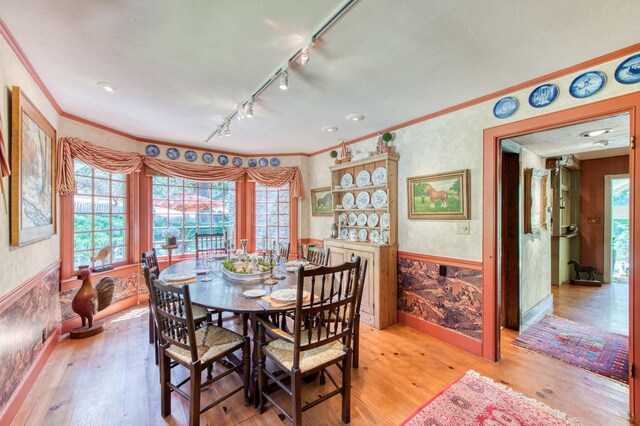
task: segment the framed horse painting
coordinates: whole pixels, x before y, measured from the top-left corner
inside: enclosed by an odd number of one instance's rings
[[[332,216],[333,203],[331,190],[330,186],[325,188],[321,188],[311,189],[312,216]]]
[[[469,169],[407,178],[408,212],[409,219],[456,220],[470,219],[469,202]]]

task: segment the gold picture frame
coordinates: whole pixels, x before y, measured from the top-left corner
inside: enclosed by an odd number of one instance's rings
[[[311,200],[312,216],[331,216],[333,213],[333,200],[330,186],[321,188],[311,189]]]
[[[470,208],[469,169],[464,169],[450,172],[412,177],[407,178],[408,219],[431,220],[466,220],[470,218]]]
[[[547,229],[546,215],[548,202],[547,197],[547,188],[548,172],[545,170],[539,170],[527,167],[524,171],[524,196],[525,200],[524,219],[524,230],[525,234],[537,233]]]
[[[48,238],[56,233],[56,192],[55,188],[56,154],[56,130],[26,96],[22,92],[19,87],[13,86],[11,98],[11,165],[12,169],[11,186],[10,245],[15,247],[24,245]]]

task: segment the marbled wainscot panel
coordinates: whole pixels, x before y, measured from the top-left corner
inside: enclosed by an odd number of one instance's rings
[[[144,277],[135,271],[127,274],[119,276],[113,276],[115,283],[114,294],[112,303],[140,294],[147,293],[146,287],[144,283]],[[60,303],[63,321],[67,320],[76,316],[71,307],[72,300],[80,287],[66,290],[60,293]],[[93,279],[92,283],[94,286],[98,284],[99,279]]]
[[[4,409],[12,395],[37,358],[44,346],[44,340],[53,333],[60,323],[60,307],[58,302],[59,280],[59,268],[54,267],[45,276],[33,284],[29,290],[14,303],[0,313],[0,412]]]
[[[398,259],[398,310],[433,324],[456,331],[475,339],[482,339],[482,276],[481,271],[445,265],[446,269],[446,276],[440,276],[439,272],[440,264],[402,258]]]

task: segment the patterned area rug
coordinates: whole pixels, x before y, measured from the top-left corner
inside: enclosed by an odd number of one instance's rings
[[[577,420],[568,418],[564,413],[549,407],[534,399],[527,397],[470,370],[463,376],[426,404],[411,415],[401,425],[414,426],[466,426],[479,425],[542,426],[569,425],[573,426],[582,424]]]
[[[528,349],[588,370],[623,383],[628,383],[628,363],[629,356],[628,337],[603,331],[589,326],[551,315],[546,315],[542,320],[525,331],[512,344]]]

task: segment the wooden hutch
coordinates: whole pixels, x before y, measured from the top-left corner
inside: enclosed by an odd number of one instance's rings
[[[337,238],[324,239],[325,246],[330,248],[330,261],[331,265],[340,264],[355,255],[368,260],[368,265],[361,307],[361,321],[381,330],[397,322],[397,258],[398,246],[397,242],[398,176],[398,164],[399,154],[387,153],[355,161],[331,166],[334,222],[339,225],[341,215],[370,215],[375,212],[380,218],[375,226],[369,226],[369,223],[343,224],[339,229],[342,234]],[[343,200],[351,193],[356,201],[360,192],[368,192],[371,199],[376,191],[386,191],[387,201],[383,206],[373,204],[346,206]],[[374,171],[382,167],[386,169],[386,182],[377,184],[373,181],[368,185],[359,187],[356,183],[357,175],[365,169],[373,178]],[[364,229],[367,234],[367,239],[354,241],[348,238],[348,233],[353,230],[359,233]],[[387,241],[377,243],[370,240],[371,233],[375,231],[382,237],[382,233],[386,231]],[[353,178],[353,187],[341,188],[342,179],[348,172]],[[383,226],[382,217],[387,212],[389,216],[388,226]]]

